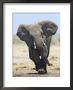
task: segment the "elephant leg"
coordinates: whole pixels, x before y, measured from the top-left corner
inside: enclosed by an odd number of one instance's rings
[[[52,66],[52,65],[48,60],[47,58],[46,63],[49,65],[47,66]]]
[[[36,70],[37,72],[38,70],[38,63],[40,59],[38,53],[36,52],[38,51],[32,48],[29,48],[29,55],[30,59],[34,62]]]
[[[46,59],[47,57],[46,62],[48,65],[48,66],[52,66],[53,65],[49,62],[48,58],[50,50],[50,45],[52,36],[51,38],[51,36],[47,38],[46,37],[46,42],[45,42],[47,46],[48,50],[48,53]]]

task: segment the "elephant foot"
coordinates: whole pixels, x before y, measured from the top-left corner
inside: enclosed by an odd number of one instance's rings
[[[48,62],[48,64],[47,62],[48,66],[50,66],[54,65]]]
[[[43,69],[38,69],[38,74],[47,74],[47,71]]]
[[[46,62],[48,66],[52,66],[54,64],[51,64],[48,60],[47,58]]]

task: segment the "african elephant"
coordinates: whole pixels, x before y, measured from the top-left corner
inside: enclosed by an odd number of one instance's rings
[[[17,32],[17,36],[21,39],[19,40],[25,41],[29,49],[29,55],[30,59],[34,62],[36,70],[38,73],[39,74],[43,74],[47,73],[47,64],[49,64],[50,66],[48,59],[50,49],[50,45],[52,36],[53,35],[57,32],[58,27],[54,22],[50,21],[43,21],[39,22],[35,24],[25,25],[23,24],[19,25]]]

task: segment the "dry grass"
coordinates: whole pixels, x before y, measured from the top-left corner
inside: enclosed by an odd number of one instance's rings
[[[29,59],[28,47],[27,46],[24,42],[20,41],[17,37],[16,40],[14,37],[13,42],[13,76],[17,77],[17,76],[22,77],[26,76],[24,77],[59,77],[60,75],[60,47],[59,40],[58,39],[54,40],[52,40],[50,51],[50,56],[49,54],[48,60],[51,61],[49,62],[53,64],[53,66],[47,66],[47,68],[48,74],[41,75],[37,74],[37,72],[33,69],[34,67],[34,62],[33,64],[32,60]]]

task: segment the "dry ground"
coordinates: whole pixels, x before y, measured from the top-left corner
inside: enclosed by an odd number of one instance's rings
[[[16,42],[13,42],[13,71],[12,69],[13,73],[13,76],[16,77],[59,77],[60,75],[60,46],[61,45],[57,44],[58,45],[52,44],[50,50],[50,54],[48,58],[49,61],[51,61],[49,62],[53,64],[53,66],[47,66],[47,68],[48,74],[43,74],[45,75],[41,74],[42,75],[37,74],[37,72],[33,69],[34,67],[34,62],[33,64],[32,60],[29,59],[29,56],[28,49],[27,45],[23,42],[22,41],[18,42],[14,41]]]

